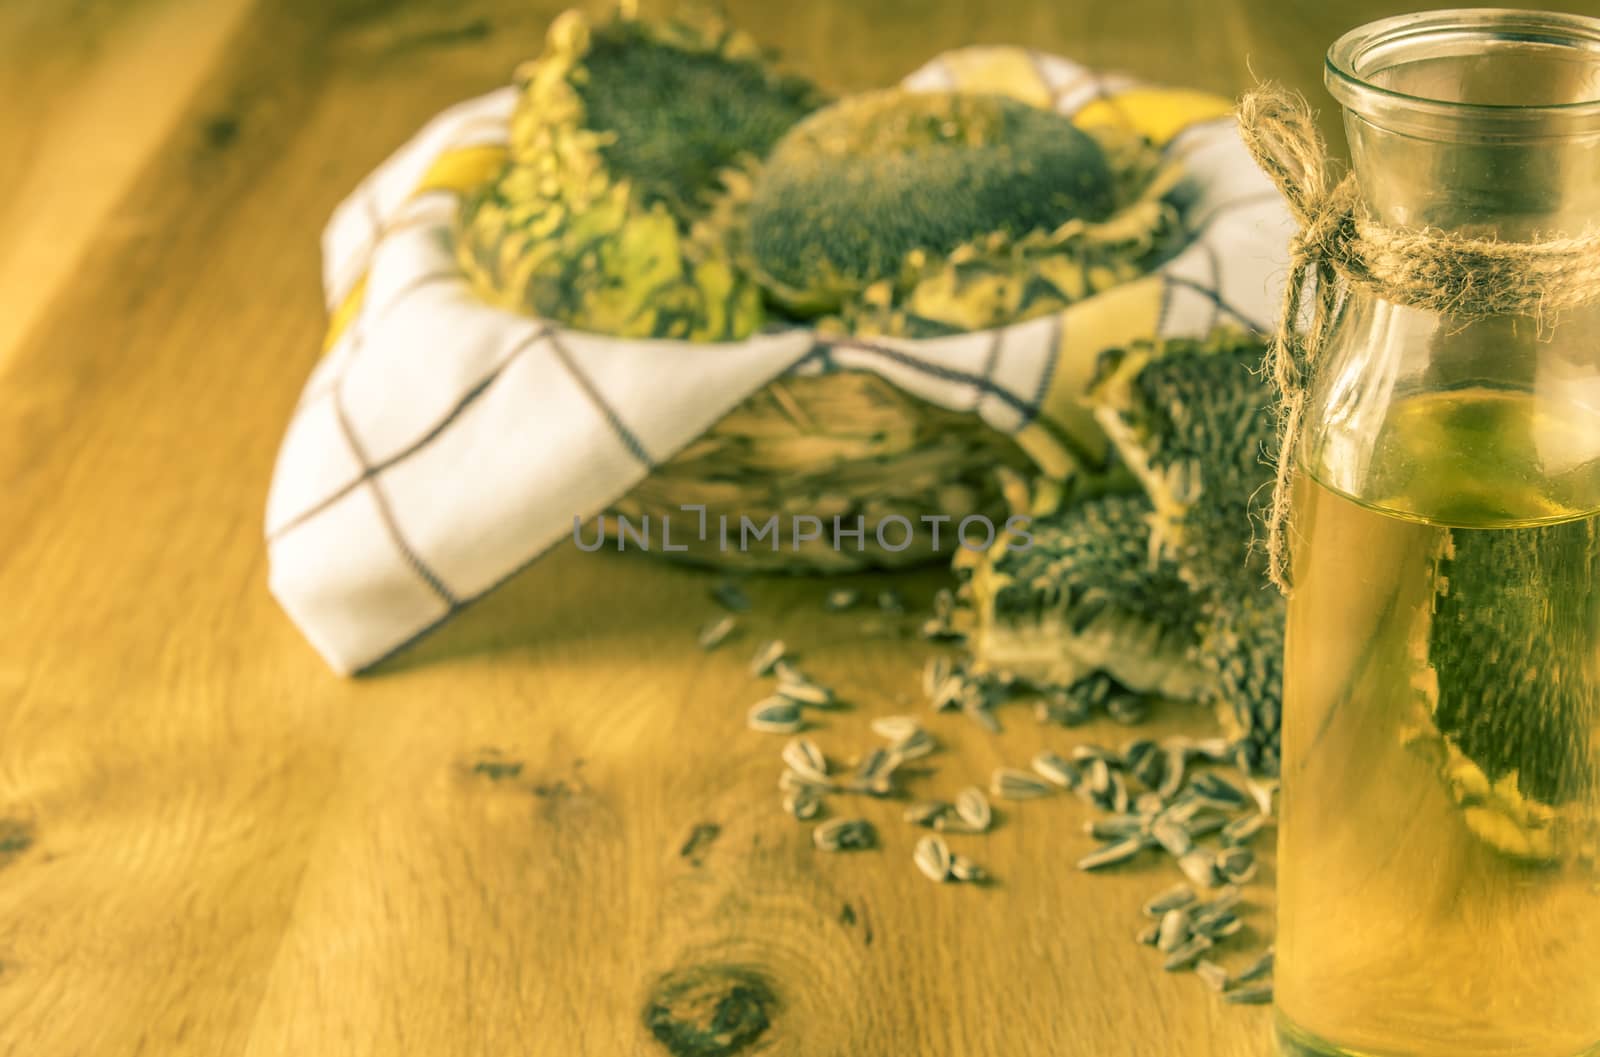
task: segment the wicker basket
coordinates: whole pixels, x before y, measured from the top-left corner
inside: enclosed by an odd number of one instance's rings
[[[698,565],[750,571],[839,572],[869,568],[899,568],[928,562],[957,548],[956,526],[962,518],[979,513],[1000,527],[1006,512],[996,468],[1025,469],[1027,456],[1009,439],[974,416],[929,405],[870,372],[842,371],[823,375],[782,377],[748,399],[617,503],[611,512],[639,525],[647,515],[656,526],[671,518],[673,551],[654,545],[650,552]],[[741,517],[758,526],[778,517],[777,548],[770,537],[740,545]],[[796,544],[792,518],[810,515],[825,523],[821,538]],[[849,530],[864,522],[859,550],[854,535],[833,539],[834,517]],[[895,522],[884,525],[884,547],[877,538],[878,523],[895,516],[909,520],[915,532]],[[932,528],[920,518],[945,515],[935,549]],[[699,514],[683,507],[705,506],[705,539],[699,539]],[[719,528],[725,516],[728,528],[726,548]]]

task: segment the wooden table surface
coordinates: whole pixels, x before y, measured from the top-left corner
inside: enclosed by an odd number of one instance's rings
[[[829,718],[815,736],[841,756],[867,743],[866,717],[918,707],[916,673],[928,647],[913,637],[862,633],[862,615],[819,617],[820,581],[757,580],[747,637],[709,655],[692,646],[713,578],[637,557],[557,551],[372,678],[333,677],[267,595],[260,525],[275,448],[319,342],[318,230],[336,201],[433,111],[502,83],[556,10],[548,0],[88,0],[0,6],[0,364],[0,1053],[20,1055],[664,1054],[646,1020],[691,1019],[718,1003],[768,1022],[748,1052],[811,1056],[1022,1054],[1257,1057],[1269,1051],[1268,1011],[1223,1005],[1193,978],[1165,975],[1132,939],[1142,898],[1175,879],[1155,864],[1097,878],[1073,870],[1085,808],[1065,799],[1008,810],[994,834],[965,843],[1000,879],[989,889],[930,886],[909,865],[912,836],[890,804],[868,804],[885,848],[823,857],[777,804],[778,740],[745,731],[742,713],[760,690],[743,665],[756,636],[784,636],[857,707]],[[887,83],[940,49],[970,42],[1023,42],[1095,64],[1232,94],[1265,75],[1320,96],[1320,53],[1343,28],[1398,9],[1376,0],[1120,0],[1110,3],[932,0],[741,0],[736,18],[834,91]],[[1080,739],[1016,713],[996,738],[953,718],[932,721],[950,746],[916,791],[946,797],[1000,764]],[[851,580],[869,589],[891,582],[921,605],[948,573]],[[1253,887],[1253,931],[1268,926],[1271,877]],[[1204,728],[1197,715],[1169,713],[1156,731]],[[1090,727],[1081,737],[1121,741],[1125,732]]]

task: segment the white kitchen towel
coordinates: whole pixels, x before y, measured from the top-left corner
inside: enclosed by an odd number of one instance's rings
[[[325,296],[332,320],[325,355],[312,373],[282,443],[265,514],[271,590],[314,647],[342,674],[366,669],[436,626],[567,537],[758,389],[788,371],[871,370],[933,404],[976,413],[1027,450],[1047,473],[1071,472],[1070,447],[1103,445],[1079,399],[1097,352],[1141,337],[1201,336],[1223,321],[1266,332],[1273,323],[1294,222],[1279,195],[1251,161],[1222,99],[1098,75],[1069,61],[1021,49],[985,47],[942,54],[905,81],[913,89],[1001,90],[1056,108],[1086,125],[1137,114],[1136,124],[1183,164],[1191,202],[1184,221],[1193,241],[1156,273],[1084,301],[1056,315],[995,330],[932,340],[821,340],[805,329],[787,329],[725,344],[624,340],[573,331],[477,301],[452,253],[452,225],[462,190],[483,179],[503,158],[515,90],[503,89],[445,111],[378,168],[335,211],[323,239]]]

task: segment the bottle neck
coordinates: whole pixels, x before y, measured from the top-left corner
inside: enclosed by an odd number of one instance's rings
[[[1463,138],[1430,138],[1391,130],[1378,123],[1382,117],[1345,110],[1345,123],[1352,164],[1363,200],[1374,218],[1387,225],[1405,229],[1429,228],[1468,237],[1529,241],[1582,234],[1600,227],[1600,133],[1555,135],[1533,142],[1501,142]]]

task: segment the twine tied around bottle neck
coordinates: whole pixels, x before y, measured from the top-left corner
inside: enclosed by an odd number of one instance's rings
[[[1277,331],[1270,344],[1267,365],[1278,399],[1279,437],[1267,543],[1270,579],[1286,594],[1291,588],[1289,536],[1292,488],[1312,372],[1348,290],[1358,287],[1384,300],[1438,314],[1462,325],[1493,316],[1526,316],[1541,333],[1558,312],[1600,301],[1600,232],[1528,243],[1464,237],[1432,229],[1401,229],[1383,225],[1366,214],[1353,172],[1335,181],[1325,145],[1306,100],[1270,83],[1243,96],[1237,112],[1241,136],[1256,161],[1282,192],[1301,229],[1290,243],[1290,264]],[[1307,296],[1313,297],[1312,318],[1304,335],[1297,330]]]

